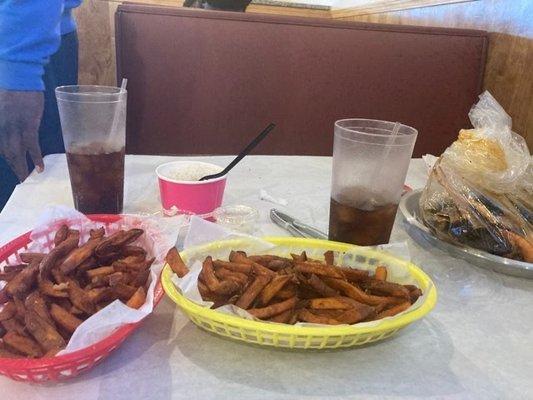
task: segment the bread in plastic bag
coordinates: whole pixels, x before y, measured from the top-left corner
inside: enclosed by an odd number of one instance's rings
[[[457,244],[471,247],[501,256],[529,262],[533,262],[533,167],[532,158],[524,138],[511,131],[511,118],[488,92],[483,92],[479,101],[470,111],[469,116],[474,129],[461,129],[457,140],[445,150],[432,168],[429,178],[420,200],[420,210],[423,221],[439,238]]]

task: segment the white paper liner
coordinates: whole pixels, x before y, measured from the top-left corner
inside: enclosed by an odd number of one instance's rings
[[[186,262],[191,271],[181,279],[175,273],[172,277],[172,281],[185,297],[199,305],[210,308],[214,302],[203,301],[197,286],[198,277],[202,267],[202,262],[208,254],[214,258],[227,260],[231,250],[242,250],[250,254],[268,254],[288,256],[288,253],[299,253],[304,250],[310,258],[323,259],[323,253],[328,249],[290,248],[283,246],[277,246],[255,237],[231,231],[223,227],[193,216],[190,222],[190,226],[184,244],[184,250],[212,242],[236,239],[244,239],[244,243],[239,243],[239,249],[224,247],[211,250],[209,254],[199,252],[190,254]],[[418,284],[403,262],[394,263],[386,262],[388,272],[387,281],[403,284]],[[361,254],[356,250],[353,252],[335,253],[335,263],[360,269],[373,271],[380,264],[378,258],[373,265],[368,265],[360,261]],[[402,242],[372,247],[375,249],[392,255],[397,258],[406,260],[410,259],[408,248],[406,242]],[[431,288],[428,287],[412,306],[407,310],[392,317],[388,317],[375,321],[357,323],[351,326],[363,327],[376,326],[391,318],[395,318],[418,308],[424,303]],[[239,316],[246,319],[272,323],[255,318],[245,310],[233,305],[224,305],[215,310],[227,314]],[[332,327],[330,325],[297,322],[294,326],[309,326]]]
[[[113,302],[87,319],[76,329],[65,348],[57,354],[60,355],[67,354],[94,344],[107,337],[119,328],[127,324],[138,322],[153,311],[154,291],[161,270],[164,264],[164,258],[169,248],[174,246],[178,228],[176,219],[157,219],[157,223],[153,218],[130,215],[123,215],[120,220],[105,227],[107,236],[121,229],[139,228],[144,230],[144,234],[134,243],[145,249],[148,253],[147,257],[156,257],[151,267],[150,283],[145,304],[138,309],[132,309],[118,300]],[[92,221],[76,210],[62,206],[57,206],[47,209],[38,219],[37,224],[30,237],[32,241],[28,247],[28,252],[49,252],[48,240],[63,223],[74,229],[80,229],[80,243],[85,243],[88,239],[90,230],[106,224]]]

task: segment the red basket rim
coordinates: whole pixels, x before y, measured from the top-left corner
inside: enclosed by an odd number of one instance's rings
[[[104,350],[120,340],[119,339],[126,336],[139,324],[147,317],[145,317],[137,322],[128,324],[118,329],[110,335],[90,346],[80,349],[68,354],[46,358],[39,358],[35,359],[27,358],[0,358],[0,363],[3,367],[20,369],[53,367],[59,364],[68,363],[76,360],[82,357],[88,357],[92,354],[100,354]],[[3,261],[2,255],[6,253],[9,255],[15,251],[28,244],[32,232],[31,231],[19,236],[0,248],[0,261]],[[110,223],[115,222],[121,219],[122,215],[98,214],[86,215],[91,220],[97,222]],[[154,299],[153,310],[158,305],[163,296],[160,274],[154,292]]]

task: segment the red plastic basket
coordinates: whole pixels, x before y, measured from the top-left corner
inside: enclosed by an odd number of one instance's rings
[[[109,336],[89,347],[64,355],[49,358],[35,359],[22,359],[0,358],[0,373],[12,379],[19,381],[36,382],[57,381],[69,379],[91,369],[95,365],[104,359],[114,350],[119,347],[122,343],[140,324],[142,320],[136,323],[129,324],[118,329]],[[0,263],[29,248],[31,231],[0,247]],[[100,222],[106,227],[120,220],[121,216],[113,215],[91,215],[87,217],[96,222]],[[154,309],[164,295],[160,280],[158,280],[154,295]],[[47,233],[51,242],[52,230]]]

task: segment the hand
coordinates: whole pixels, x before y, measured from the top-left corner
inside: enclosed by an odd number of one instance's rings
[[[44,96],[43,92],[31,91],[12,91],[0,89],[0,154],[7,162],[20,181],[23,181],[29,174],[26,156],[28,152],[38,172],[42,172],[45,169],[39,144],[38,131],[43,112],[44,104]]]

